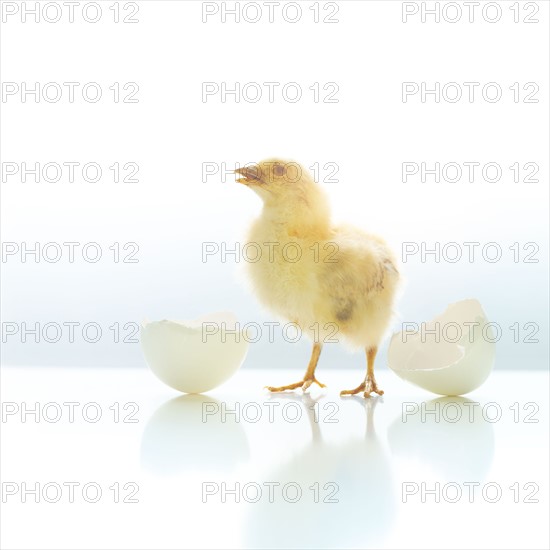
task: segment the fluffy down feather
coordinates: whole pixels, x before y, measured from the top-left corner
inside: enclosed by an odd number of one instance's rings
[[[399,281],[395,260],[389,248],[381,238],[347,225],[331,226],[329,205],[326,196],[307,171],[296,163],[270,158],[254,166],[237,170],[242,177],[239,181],[254,190],[264,201],[262,213],[249,230],[247,242],[258,251],[259,260],[248,264],[249,276],[259,299],[265,306],[284,319],[297,323],[305,334],[316,342],[343,341],[354,348],[361,347],[366,348],[378,346],[392,318],[393,305]]]

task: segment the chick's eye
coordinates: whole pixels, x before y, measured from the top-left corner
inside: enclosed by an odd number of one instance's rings
[[[279,164],[275,164],[274,167],[274,175],[280,177],[284,175],[285,173],[285,168],[283,165]]]

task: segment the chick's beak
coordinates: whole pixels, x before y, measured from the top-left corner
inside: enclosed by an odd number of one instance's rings
[[[243,184],[247,185],[253,183],[262,183],[260,176],[261,175],[260,171],[258,167],[253,165],[253,166],[244,167],[236,169],[233,173],[243,176],[242,178],[238,178],[236,181]]]

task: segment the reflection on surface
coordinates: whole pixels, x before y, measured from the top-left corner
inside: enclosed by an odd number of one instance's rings
[[[395,419],[388,431],[388,441],[393,454],[420,461],[430,467],[436,475],[452,481],[466,480],[471,481],[482,481],[489,471],[494,453],[494,432],[492,424],[484,419],[479,406],[468,405],[476,402],[462,397],[442,397],[417,405],[418,412],[406,416],[406,423],[402,415]],[[429,412],[439,408],[439,418]],[[426,414],[421,414],[421,406],[425,407]],[[461,411],[458,421],[454,421],[459,410]],[[474,418],[470,419],[469,410],[471,410]]]
[[[245,546],[252,548],[339,548],[352,546],[363,547],[373,545],[389,531],[393,517],[394,497],[392,489],[391,469],[388,459],[375,433],[373,415],[379,398],[357,399],[357,422],[366,428],[366,435],[354,437],[345,443],[329,443],[323,439],[323,427],[316,422],[312,408],[314,402],[307,393],[302,396],[287,394],[276,399],[294,399],[302,404],[309,418],[312,438],[309,444],[290,461],[269,473],[262,482],[279,482],[281,486],[292,481],[298,483],[302,489],[302,497],[297,503],[290,503],[279,497],[272,503],[264,499],[260,503],[250,505],[245,532]],[[334,486],[323,487],[330,482],[337,484],[338,492],[332,496],[338,503],[322,502],[331,496]],[[308,488],[319,483],[319,502],[315,504],[313,491]]]
[[[172,399],[158,408],[148,422],[144,431],[141,448],[141,462],[145,468],[157,474],[171,475],[195,469],[212,469],[226,472],[231,470],[239,463],[248,459],[249,455],[248,442],[244,431],[233,415],[228,415],[223,423],[220,415],[208,417],[208,422],[202,422],[203,404],[209,403],[219,407],[220,402],[206,395],[189,394]]]

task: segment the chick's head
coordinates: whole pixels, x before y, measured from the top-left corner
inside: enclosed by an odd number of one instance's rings
[[[256,164],[245,166],[236,170],[235,173],[242,177],[237,179],[238,182],[247,186],[259,195],[266,204],[273,204],[287,200],[297,195],[304,193],[304,188],[308,186],[312,183],[312,179],[309,173],[297,163],[274,158],[264,160]]]

